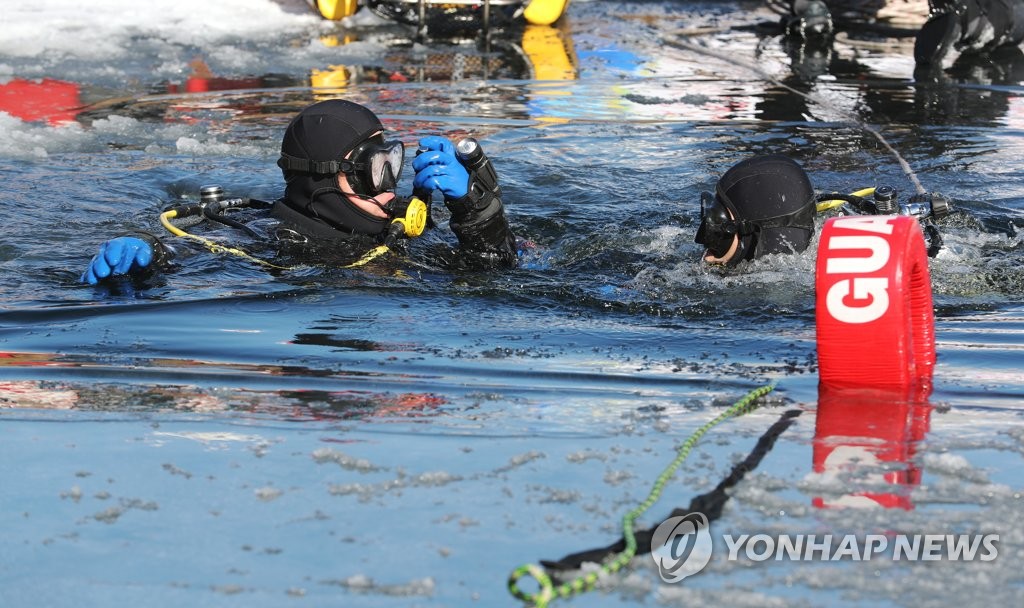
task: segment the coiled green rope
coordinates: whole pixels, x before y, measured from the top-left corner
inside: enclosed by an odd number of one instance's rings
[[[647,498],[623,517],[622,524],[626,548],[598,569],[587,573],[556,587],[543,567],[536,564],[526,564],[515,569],[510,575],[507,587],[513,596],[538,608],[546,608],[555,597],[567,598],[593,589],[601,576],[616,573],[631,561],[636,554],[637,546],[634,530],[634,522],[658,500],[664,488],[688,456],[693,447],[708,430],[729,418],[749,413],[758,407],[757,400],[774,390],[775,385],[771,384],[753,390],[710,421],[701,426],[680,445],[675,458],[656,479]],[[528,574],[540,585],[537,593],[529,594],[518,588],[518,581]]]

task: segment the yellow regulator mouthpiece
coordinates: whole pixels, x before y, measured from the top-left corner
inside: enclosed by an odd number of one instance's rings
[[[397,218],[393,221],[403,224],[405,236],[412,238],[420,236],[425,229],[427,221],[427,208],[425,203],[417,197],[413,197],[410,201],[406,210],[404,218]]]

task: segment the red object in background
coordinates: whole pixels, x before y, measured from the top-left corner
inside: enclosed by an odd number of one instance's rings
[[[189,66],[192,70],[183,87],[175,84],[170,84],[166,87],[169,93],[178,93],[182,92],[195,93],[214,91],[237,90],[260,88],[264,84],[262,78],[257,77],[239,78],[224,78],[215,76],[206,63],[200,56],[190,61]]]
[[[264,84],[263,79],[255,77],[232,79],[228,78],[197,76],[192,75],[187,78],[183,87],[170,83],[167,88],[169,93],[178,93],[182,92],[193,93],[252,89],[261,88]]]
[[[840,388],[823,385],[819,387],[819,399],[813,448],[814,472],[841,480],[847,475],[865,484],[864,490],[830,498],[815,497],[812,501],[815,507],[877,507],[913,509],[910,492],[921,480],[921,472],[914,460],[916,446],[923,439],[929,428],[931,408],[927,401],[929,387],[919,387],[904,389]]]
[[[52,125],[74,121],[81,106],[79,86],[74,83],[50,79],[35,81],[20,79],[14,79],[6,83],[0,85],[0,110],[8,113],[24,121],[34,121],[45,120]]]

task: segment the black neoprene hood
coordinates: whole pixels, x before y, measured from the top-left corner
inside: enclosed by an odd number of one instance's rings
[[[359,104],[345,100],[335,99],[316,103],[304,109],[291,121],[284,134],[281,147],[282,156],[321,162],[338,161],[376,133],[384,130],[381,122],[372,111]],[[286,185],[284,201],[289,207],[307,217],[314,218],[337,230],[348,233],[376,235],[387,227],[387,220],[366,213],[350,202],[337,186],[337,173],[321,173],[282,169]]]
[[[797,162],[783,155],[774,154],[753,157],[736,164],[720,178],[716,190],[719,199],[733,214],[736,219],[749,221],[754,224],[795,213],[793,225],[782,227],[763,227],[755,234],[741,237],[740,248],[733,260],[752,259],[766,254],[800,252],[806,249],[813,235],[814,191],[807,174]]]
[[[336,99],[316,103],[302,110],[289,124],[282,141],[281,152],[295,157],[318,161],[340,160],[362,142],[368,139],[375,133],[383,130],[383,126],[375,114],[367,108],[359,104],[345,100]]]

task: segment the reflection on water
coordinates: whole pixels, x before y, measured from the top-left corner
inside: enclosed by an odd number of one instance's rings
[[[437,394],[417,392],[376,392],[368,390],[319,390],[315,389],[237,390],[206,386],[213,378],[230,374],[239,379],[261,375],[298,378],[305,382],[316,377],[339,380],[349,376],[364,376],[368,374],[353,372],[343,373],[292,366],[283,366],[213,363],[191,360],[151,359],[120,369],[121,380],[127,380],[143,367],[153,377],[176,378],[180,380],[164,385],[139,385],[101,381],[31,380],[0,381],[0,408],[60,410],[74,409],[83,412],[135,412],[147,414],[166,412],[221,413],[278,420],[298,421],[362,419],[368,417],[392,418],[412,418],[435,415],[449,400]],[[54,354],[2,352],[0,356],[0,367],[44,366],[48,368],[78,369],[88,374],[90,369],[97,377],[118,375],[117,365],[106,366],[92,358],[68,357]],[[180,379],[190,379],[201,384],[181,383]]]
[[[876,389],[839,389],[823,386],[819,390],[814,443],[814,471],[820,475],[817,483],[833,495],[814,498],[814,506],[833,508],[869,508],[876,507],[913,509],[911,492],[921,481],[920,463],[915,459],[920,443],[925,439],[933,406],[927,402],[930,388],[899,391],[884,391]]]

